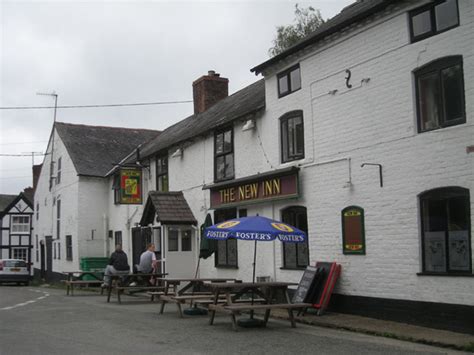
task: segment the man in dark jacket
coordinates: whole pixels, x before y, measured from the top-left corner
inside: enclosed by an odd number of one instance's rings
[[[102,287],[106,287],[110,286],[111,280],[111,276],[116,275],[120,275],[125,276],[130,273],[130,267],[128,263],[128,259],[126,253],[122,249],[122,247],[119,243],[116,247],[115,252],[112,253],[107,266],[104,273],[104,277]]]

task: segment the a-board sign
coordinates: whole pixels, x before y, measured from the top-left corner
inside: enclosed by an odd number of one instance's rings
[[[314,289],[318,279],[322,276],[323,269],[312,266],[308,266],[305,271],[300,281],[295,293],[293,297],[292,303],[302,303],[311,302],[311,298],[313,297]]]

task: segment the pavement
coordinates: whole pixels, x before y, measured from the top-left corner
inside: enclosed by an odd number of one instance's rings
[[[142,298],[124,296],[121,306],[114,297],[108,304],[105,297],[93,292],[78,291],[73,297],[65,295],[64,289],[37,287],[20,287],[0,286],[0,355],[33,354],[148,354],[152,352],[160,354],[294,354],[401,354],[459,354],[459,351],[427,345],[312,325],[298,324],[296,328],[291,328],[288,321],[271,319],[267,327],[254,329],[241,328],[238,332],[233,332],[229,315],[217,315],[214,326],[208,325],[208,316],[178,318],[175,305],[168,305],[163,315],[158,314],[159,305]],[[326,316],[333,319],[338,317]]]
[[[340,329],[367,334],[432,345],[449,348],[474,351],[474,335],[430,328],[397,322],[376,319],[354,315],[335,313],[326,313],[322,316],[310,314],[296,317],[297,321],[301,323],[336,329]],[[281,319],[288,319],[286,311],[275,311],[272,316]]]

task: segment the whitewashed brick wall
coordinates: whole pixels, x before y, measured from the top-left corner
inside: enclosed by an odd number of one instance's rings
[[[300,179],[302,195],[299,200],[277,202],[272,204],[248,206],[248,215],[259,214],[279,219],[281,208],[292,205],[307,206],[308,214],[311,262],[335,260],[343,265],[343,273],[337,291],[343,294],[474,305],[474,278],[456,277],[417,276],[421,266],[418,195],[429,189],[446,186],[461,186],[470,189],[472,208],[474,212],[474,154],[466,154],[466,146],[473,144],[474,86],[474,1],[459,0],[461,18],[459,27],[413,44],[409,40],[407,10],[423,3],[419,1],[400,6],[344,33],[321,47],[313,48],[266,73],[266,113],[257,122],[258,130],[241,132],[241,123],[235,124],[235,160],[236,178],[297,164],[301,165]],[[463,54],[467,122],[461,125],[421,134],[417,132],[412,71],[434,59],[453,54]],[[169,158],[170,190],[183,190],[198,221],[202,223],[209,207],[209,194],[201,186],[213,182],[213,135],[195,142],[184,150],[183,158]],[[298,109],[304,110],[306,159],[296,163],[280,164],[279,119],[284,113]],[[359,205],[365,209],[367,256],[343,256],[340,215],[341,210],[348,205]],[[281,244],[275,242],[258,244],[257,275],[288,281],[299,281],[302,271],[282,270]],[[213,256],[201,264],[201,276],[228,276],[250,280],[253,243],[238,241],[239,270],[215,269]],[[276,73],[299,62],[301,67],[302,89],[281,99],[277,95]],[[380,163],[384,167],[384,188],[379,188],[378,171],[375,167],[360,167],[363,162]],[[351,158],[352,185],[347,188],[349,173],[347,161],[318,164],[344,158]],[[352,70],[352,89],[348,90],[345,85],[346,69]],[[332,90],[339,90],[334,96],[326,94]],[[370,78],[369,83],[361,84],[363,78]]]

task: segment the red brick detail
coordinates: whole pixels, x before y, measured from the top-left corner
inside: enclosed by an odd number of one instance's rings
[[[226,78],[221,78],[219,75],[212,71],[209,71],[208,75],[203,76],[200,78],[193,82],[193,90],[194,112],[196,114],[201,113],[207,110],[216,103],[221,100],[228,96],[228,84],[229,80]]]

